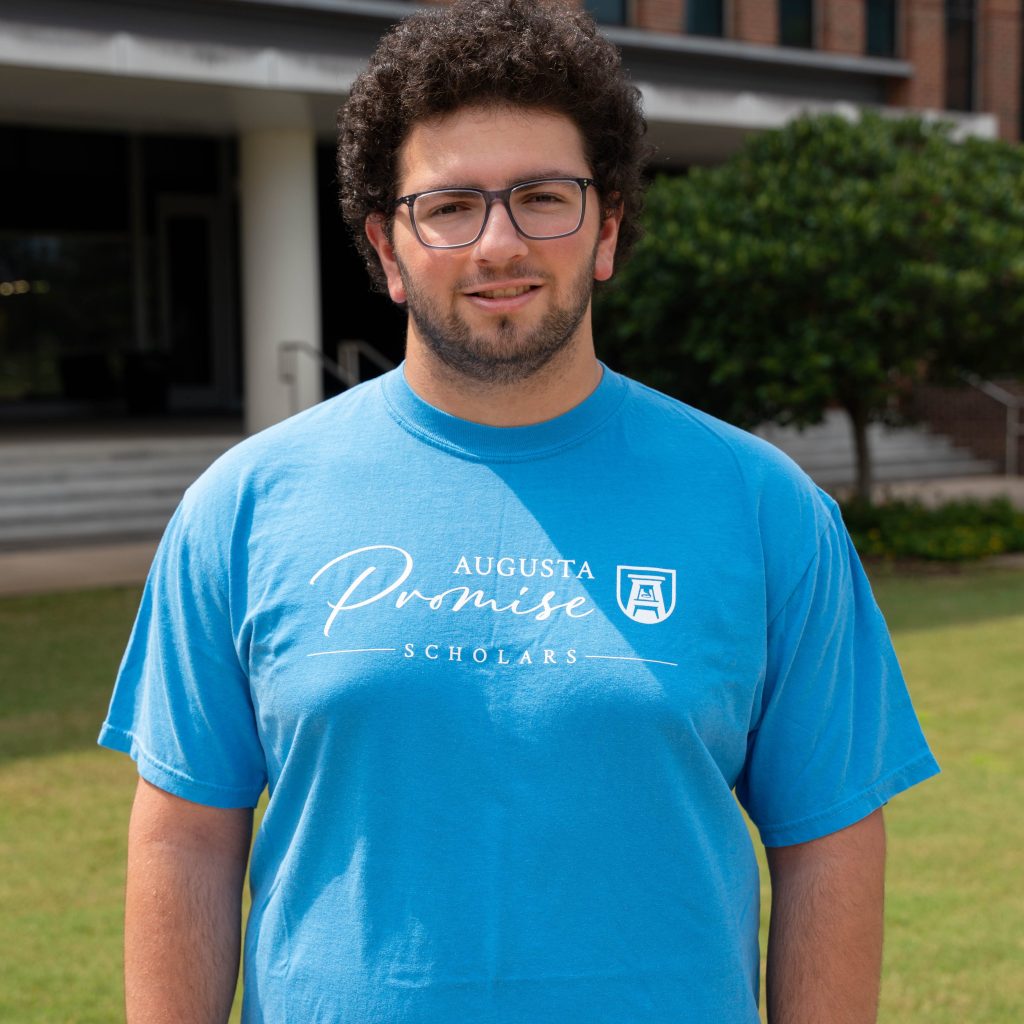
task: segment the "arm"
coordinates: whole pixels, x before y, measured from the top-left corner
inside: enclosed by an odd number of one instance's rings
[[[773,889],[767,961],[767,990],[768,1020],[773,1024],[872,1024],[876,1021],[882,952],[885,834],[881,808],[864,819],[840,831],[806,843],[766,850]]]
[[[225,1024],[232,1004],[238,972],[241,926],[241,895],[251,836],[252,810],[246,809],[221,810],[180,799],[140,779],[130,821],[125,926],[125,986],[128,1024]]]

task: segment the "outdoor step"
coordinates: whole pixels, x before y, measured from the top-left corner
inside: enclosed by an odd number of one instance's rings
[[[110,438],[98,437],[53,440],[39,439],[18,442],[0,441],[0,465],[15,462],[32,462],[41,458],[75,460],[84,456],[95,458],[145,458],[153,455],[222,453],[242,439],[236,434],[196,436],[150,436]]]
[[[77,461],[41,461],[37,463],[14,463],[0,467],[0,485],[6,494],[7,485],[46,481],[73,481],[79,479],[101,479],[134,478],[138,476],[190,476],[194,478],[214,461],[220,453],[211,453],[204,457],[177,458],[173,456],[124,459],[115,461],[109,461],[84,458]]]
[[[928,463],[884,464],[876,465],[873,470],[874,482],[893,482],[903,480],[926,480],[950,477],[985,476],[993,474],[992,466],[976,461],[951,466],[948,462]],[[851,464],[847,466],[830,466],[812,471],[805,469],[815,482],[822,486],[852,485],[856,479],[855,467]]]
[[[873,439],[869,439],[869,450],[885,460],[923,458],[940,458],[946,455],[971,454],[942,441],[923,441],[916,439],[897,439],[889,441]],[[832,443],[820,445],[811,442],[800,444],[780,443],[769,441],[798,461],[802,458],[831,459],[842,458],[853,454],[855,447],[851,444],[842,444]]]
[[[0,550],[56,543],[68,543],[80,540],[91,541],[107,539],[147,538],[160,536],[166,526],[169,515],[128,515],[114,522],[107,520],[81,521],[62,521],[46,523],[24,523],[7,526],[0,530]]]
[[[241,439],[234,435],[63,438],[0,443],[0,549],[124,537],[156,537],[162,532],[185,490],[215,459]]]
[[[968,450],[954,446],[948,438],[930,432],[920,426],[897,428],[873,423],[867,431],[874,478],[879,482],[988,474],[998,471],[993,463],[975,458]],[[848,419],[842,412],[831,410],[823,423],[802,430],[767,424],[756,430],[760,436],[785,452],[819,484],[832,487],[852,484],[856,478],[856,453]]]
[[[987,464],[966,452],[958,451],[948,451],[933,453],[914,452],[910,453],[878,453],[871,451],[872,465],[876,467],[885,466],[908,467],[923,465],[953,468],[960,466],[980,465],[991,471]],[[811,453],[798,457],[791,452],[785,453],[807,471],[833,466],[854,468],[856,464],[855,454],[851,451],[842,453]]]
[[[169,515],[177,505],[180,495],[172,494],[163,495],[141,494],[132,495],[130,503],[126,503],[125,496],[116,494],[110,495],[98,494],[65,501],[47,500],[0,504],[0,530],[7,524],[52,522],[70,519],[78,521],[100,518],[111,522],[123,516],[159,514]]]
[[[148,472],[136,475],[100,476],[84,473],[76,477],[40,478],[11,481],[0,479],[4,504],[36,501],[42,499],[69,501],[98,494],[171,494],[180,497],[205,467],[198,465],[181,472]]]
[[[777,446],[790,450],[806,449],[821,450],[835,450],[852,449],[854,444],[852,432],[848,430],[841,434],[820,433],[813,427],[800,432],[759,431],[759,436]],[[868,431],[868,444],[889,448],[922,449],[927,450],[948,448],[952,444],[948,438],[915,427],[904,429],[881,429]]]
[[[993,465],[984,461],[971,458],[959,463],[947,461],[895,464],[883,463],[875,467],[874,476],[876,481],[916,480],[933,479],[945,477],[984,476],[992,475],[998,471]],[[850,481],[855,477],[851,470]]]

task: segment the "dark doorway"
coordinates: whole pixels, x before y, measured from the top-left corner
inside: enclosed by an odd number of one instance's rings
[[[394,365],[404,357],[406,316],[386,295],[374,291],[362,260],[341,217],[338,202],[334,146],[325,144],[318,147],[317,154],[323,344],[324,355],[337,359],[339,345],[347,341],[365,341]],[[363,357],[360,361],[361,376],[365,379],[378,375],[382,369]],[[343,384],[325,373],[324,394],[332,395],[343,389]]]

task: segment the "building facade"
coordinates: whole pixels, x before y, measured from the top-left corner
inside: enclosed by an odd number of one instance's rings
[[[259,429],[320,398],[325,384],[318,353],[333,359],[344,341],[368,343],[392,361],[401,358],[403,318],[382,296],[373,294],[337,213],[332,157],[336,110],[382,32],[416,5],[390,0],[5,0],[0,7],[0,359],[0,432],[13,423],[140,415],[242,414],[247,430]],[[676,170],[727,159],[748,133],[777,127],[806,111],[854,112],[864,106],[953,118],[967,133],[1021,140],[1021,0],[587,0],[644,95],[657,169]]]

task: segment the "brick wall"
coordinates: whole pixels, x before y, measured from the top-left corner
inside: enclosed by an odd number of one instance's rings
[[[819,0],[818,11],[820,22],[819,40],[821,48],[827,51],[857,54],[864,54],[866,42],[866,0]]]
[[[979,0],[977,28],[977,110],[997,114],[1000,136],[1011,141],[1020,141],[1022,49],[1022,11],[1024,0]],[[903,0],[899,25],[900,55],[914,66],[914,78],[894,85],[889,97],[890,103],[915,109],[943,109],[945,105],[945,13],[943,0]]]
[[[733,0],[731,7],[731,23],[727,35],[744,42],[774,45],[778,43],[778,5],[776,0]]]
[[[978,88],[979,109],[997,114],[1001,138],[1011,141],[1019,141],[1021,89],[1022,0],[981,0],[978,46],[979,63]]]
[[[685,0],[635,0],[633,9],[634,17],[633,24],[639,28],[670,33],[682,33],[685,16]]]
[[[901,10],[898,34],[901,56],[914,65],[914,73],[911,79],[897,83],[891,91],[890,102],[896,105],[920,109],[943,109],[945,104],[945,17],[944,0],[905,0],[900,6]]]
[[[977,110],[996,114],[1002,138],[1020,142],[1022,91],[1022,23],[1024,19],[1024,0],[977,0]],[[914,65],[910,80],[895,82],[889,90],[888,103],[912,109],[942,110],[945,106],[945,0],[901,0],[897,33],[898,56]],[[817,38],[821,50],[838,53],[864,54],[866,43],[866,0],[816,0]],[[778,0],[732,0],[726,3],[726,36],[740,41],[765,45],[778,45]],[[632,0],[631,24],[641,29],[674,34],[684,32],[687,0]],[[445,3],[451,0],[423,0],[429,3]],[[585,0],[567,0],[582,7]]]

